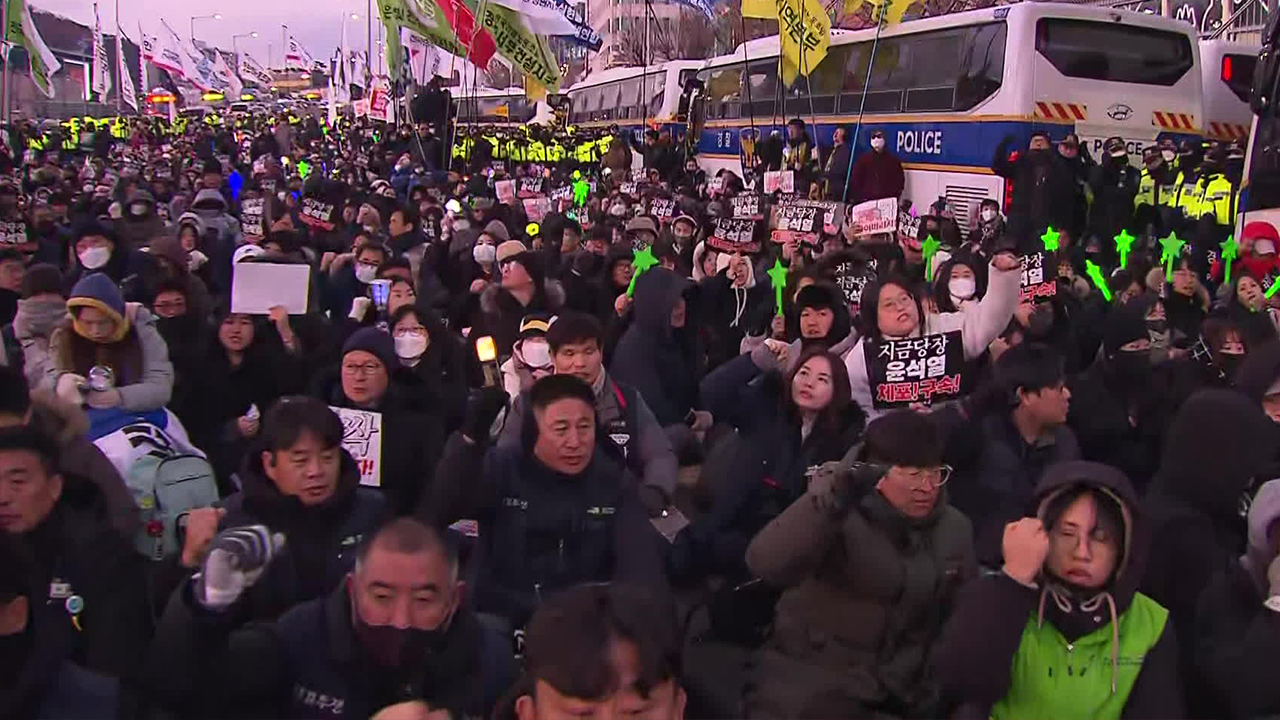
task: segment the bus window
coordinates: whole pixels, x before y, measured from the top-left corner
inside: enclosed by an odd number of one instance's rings
[[[599,102],[601,97],[601,93],[599,87],[592,87],[583,91],[583,121],[590,121],[595,119],[599,112]]]
[[[1255,136],[1250,139],[1252,146],[1249,162],[1248,189],[1245,212],[1272,209],[1280,206],[1280,116],[1271,113],[1257,117]]]
[[[837,46],[830,49],[827,57],[813,71],[808,78],[799,74],[792,86],[787,90],[785,115],[792,116],[807,114],[831,114],[835,112],[835,102],[845,78],[844,67],[848,46]]]
[[[776,113],[777,107],[777,86],[778,82],[777,73],[778,61],[776,57],[772,59],[751,63],[747,75],[744,79],[748,86],[743,92],[743,99],[750,103],[749,113],[758,116],[768,116]]]
[[[997,23],[968,28],[966,40],[960,64],[960,73],[956,83],[954,110],[969,110],[996,92],[1002,84],[1005,44],[1007,35],[1005,23]]]
[[[1224,54],[1221,59],[1220,78],[1239,100],[1248,103],[1254,73],[1257,63],[1257,56],[1237,54]]]
[[[666,71],[649,77],[647,88],[649,95],[649,100],[648,115],[651,117],[656,117],[662,112],[665,93]]]
[[[621,84],[619,103],[619,117],[623,119],[635,119],[641,115],[638,109],[640,102],[639,95],[640,81],[637,77],[626,81]]]
[[[865,111],[871,113],[884,113],[901,112],[903,90],[908,86],[907,77],[909,73],[903,63],[903,38],[887,38],[880,41],[876,50],[870,76],[871,84],[865,95]],[[839,103],[839,113],[857,113],[863,106],[863,92],[868,74],[868,60],[871,54],[872,43],[860,43],[850,47],[849,55],[845,65],[845,77]]]
[[[619,97],[620,83],[617,82],[605,83],[601,88],[600,114],[598,119],[605,120],[615,120],[620,116],[619,111]]]
[[[711,70],[706,80],[706,92],[708,99],[708,110],[707,117],[711,119],[735,119],[739,117],[742,98],[742,65],[732,65]]]
[[[958,65],[966,29],[959,28],[921,35],[916,42],[910,43],[903,48],[910,79],[903,103],[904,110],[908,112],[951,110],[954,104],[955,83],[958,73]]]
[[[1194,55],[1190,39],[1182,33],[1106,22],[1056,18],[1042,18],[1037,21],[1036,50],[1060,72],[1068,77],[1106,81],[1172,86],[1192,68]]]

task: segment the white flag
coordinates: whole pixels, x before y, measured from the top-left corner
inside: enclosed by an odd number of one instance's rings
[[[152,38],[153,46],[152,55],[148,59],[156,66],[167,71],[177,80],[186,78],[186,69],[190,64],[181,48],[181,41],[177,34],[162,21],[163,28],[160,33]]]
[[[110,65],[107,55],[99,18],[97,4],[94,4],[95,21],[92,38],[93,48],[91,75],[91,91],[97,94],[99,101],[104,101],[108,92],[112,88]]]
[[[213,62],[212,75],[216,89],[226,94],[233,101],[239,99],[243,89],[243,85],[238,75],[231,70],[220,51],[214,50],[215,58]]]
[[[288,43],[285,55],[285,65],[287,69],[297,69],[308,71],[314,66],[314,59],[306,49],[293,37],[289,35]]]
[[[139,110],[137,94],[126,60],[122,38],[122,34],[117,27],[116,40],[116,51],[118,62],[118,72],[120,80],[120,86],[118,91],[124,103],[128,105],[136,112]]]
[[[139,57],[139,86],[145,90],[148,86],[146,68],[146,63],[153,61],[156,43],[154,36],[149,36],[143,32],[139,23],[141,42]]]
[[[273,82],[273,77],[271,73],[255,61],[251,56],[246,53],[241,53],[239,63],[239,76],[245,82],[255,84],[265,89],[270,87]]]
[[[23,0],[19,0],[21,4],[21,22],[16,24],[11,22],[6,32],[6,38],[8,42],[22,45],[26,48],[30,61],[31,78],[42,94],[49,98],[53,98],[55,94],[52,77],[62,65],[45,43],[36,28],[30,12],[30,6]],[[11,1],[8,6],[11,14],[15,4]]]

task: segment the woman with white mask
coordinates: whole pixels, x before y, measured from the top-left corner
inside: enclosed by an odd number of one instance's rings
[[[461,423],[469,384],[466,374],[466,348],[461,338],[447,331],[442,322],[432,311],[415,304],[405,304],[392,311],[388,327],[393,339],[395,352],[402,366],[395,371],[394,379],[410,392],[413,402],[424,411],[436,416],[444,424],[446,432],[451,432]]]
[[[127,253],[119,250],[117,237],[112,230],[93,220],[78,228],[75,243],[71,249],[74,256],[70,259],[72,269],[67,280],[67,284],[73,284],[81,278],[91,273],[100,272],[105,274],[118,284],[127,276]]]
[[[975,267],[976,263],[962,254],[960,257],[950,259],[939,267],[935,275],[935,283],[933,299],[939,312],[958,312],[967,304],[973,304],[980,301],[985,291],[985,279],[981,283],[978,278],[980,266]]]

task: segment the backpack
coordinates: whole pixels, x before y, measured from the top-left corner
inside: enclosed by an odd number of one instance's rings
[[[130,466],[125,481],[139,509],[141,525],[135,538],[135,546],[141,554],[154,560],[159,560],[181,551],[182,544],[179,527],[190,509],[213,506],[219,499],[214,470],[206,459],[196,455],[184,454],[166,456],[147,454],[137,458]]]

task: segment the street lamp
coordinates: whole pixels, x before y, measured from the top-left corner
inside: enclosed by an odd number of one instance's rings
[[[232,36],[233,48],[233,52],[239,57],[238,45],[237,44],[238,39],[243,37],[258,38],[260,34],[256,31],[252,31],[248,33],[234,34]]]
[[[215,13],[208,15],[192,16],[190,19],[190,36],[193,42],[195,38],[194,31],[194,25],[196,20],[208,19],[221,20],[223,16],[219,13]]]

